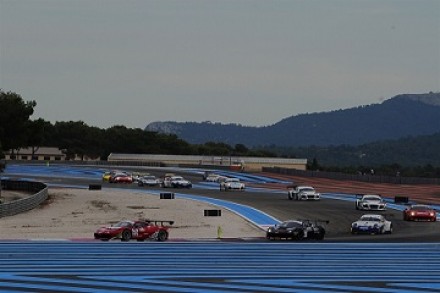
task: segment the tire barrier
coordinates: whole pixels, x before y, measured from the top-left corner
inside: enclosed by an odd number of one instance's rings
[[[175,198],[175,194],[173,193],[160,193],[160,199],[173,199]]]
[[[26,198],[17,200],[7,203],[0,204],[0,218],[17,214],[33,209],[38,206],[48,198],[48,187],[44,183],[38,182],[25,181],[13,180],[1,180],[1,186],[2,190],[17,190],[36,193]]]
[[[211,210],[204,210],[204,216],[206,217],[217,216],[221,216],[221,210],[213,209],[209,209]]]

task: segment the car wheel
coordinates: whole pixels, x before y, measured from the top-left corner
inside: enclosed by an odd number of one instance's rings
[[[290,200],[294,199],[292,197],[292,195],[289,191],[288,195],[288,199]]]
[[[159,230],[157,237],[157,241],[166,241],[168,238],[168,233],[165,231],[161,230],[160,232]]]
[[[388,232],[390,234],[392,234],[393,230],[393,226],[391,223],[390,228]]]
[[[292,237],[292,240],[302,240],[304,237],[304,231],[300,230],[297,235]]]
[[[319,229],[319,233],[316,237],[317,240],[323,240],[325,235],[325,231],[324,228],[320,227]]]
[[[121,237],[121,241],[129,241],[131,239],[132,235],[130,230],[124,230],[122,233]]]
[[[355,204],[355,209],[358,210],[359,210],[359,207],[357,201]]]

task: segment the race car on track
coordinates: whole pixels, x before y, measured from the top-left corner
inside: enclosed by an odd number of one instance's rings
[[[105,241],[112,239],[121,239],[121,241],[128,241],[132,239],[139,241],[143,241],[149,239],[153,239],[159,241],[164,241],[168,239],[170,225],[173,225],[174,221],[145,220],[131,221],[125,220],[117,223],[111,226],[103,227],[99,228],[94,234],[94,239],[99,239]]]
[[[385,202],[380,195],[370,194],[366,194],[364,195],[357,195],[356,203],[355,204],[355,208],[358,210],[372,210],[381,211],[386,210],[386,204]]]
[[[239,178],[226,178],[226,179],[220,182],[220,191],[236,190],[243,191],[245,190],[245,184],[238,179]]]
[[[109,183],[133,183],[133,179],[131,175],[125,172],[119,172],[112,174],[109,179]]]
[[[113,173],[114,172],[109,171],[105,171],[107,172],[104,172],[102,176],[102,180],[108,182]]]
[[[370,214],[366,214],[361,216],[358,220],[352,223],[351,228],[351,233],[354,234],[362,233],[373,234],[377,234],[392,233],[393,229],[392,222],[385,219],[384,215]]]
[[[204,180],[208,182],[220,182],[224,181],[227,177],[217,174],[213,173],[212,173],[211,173],[207,175]]]
[[[293,188],[289,189],[288,192],[288,199],[291,200],[293,199],[298,200],[318,200],[320,199],[320,195],[313,187],[309,186],[293,186]]]
[[[192,183],[181,176],[166,176],[161,184],[163,188],[192,188]]]
[[[152,175],[147,175],[145,176],[139,177],[137,181],[138,182],[138,186],[157,186],[161,183],[159,179]]]
[[[416,221],[420,220],[429,221],[436,221],[437,219],[437,214],[435,209],[428,205],[419,204],[415,204],[408,207],[403,211],[403,219],[406,221]]]
[[[302,220],[288,220],[268,228],[266,232],[266,239],[283,239],[302,240],[306,239],[323,240],[325,235],[325,229],[322,225],[318,225],[318,221]],[[327,223],[329,221],[324,221]]]

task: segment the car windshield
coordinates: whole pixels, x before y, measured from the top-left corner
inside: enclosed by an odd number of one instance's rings
[[[128,221],[121,221],[112,226],[115,227],[127,227],[132,225],[132,223]]]
[[[376,217],[368,216],[362,216],[361,219],[361,221],[379,222],[380,222],[380,218]]]
[[[423,205],[414,205],[416,206],[412,206],[411,209],[414,210],[422,211],[423,210],[429,210],[430,208],[429,206]]]
[[[381,198],[377,196],[364,196],[363,200],[364,198],[364,200],[373,201],[381,201]]]
[[[144,179],[147,180],[154,180],[157,179],[153,176],[145,176]]]
[[[231,178],[227,179],[227,182],[239,182],[239,179],[235,178]]]
[[[315,191],[314,188],[308,187],[304,188],[300,188],[300,191],[305,192],[314,192]]]
[[[283,223],[279,224],[279,227],[285,228],[289,228],[302,227],[302,223],[301,222],[293,221],[287,221],[285,222],[281,222]]]
[[[173,177],[172,176],[172,180],[181,181],[179,180],[184,180],[183,177],[177,176]]]

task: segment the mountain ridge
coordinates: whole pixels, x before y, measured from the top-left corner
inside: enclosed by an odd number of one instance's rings
[[[249,147],[257,147],[273,145],[282,146],[301,146],[314,145],[318,146],[343,145],[357,145],[385,139],[397,139],[407,136],[428,135],[440,131],[440,93],[431,92],[424,94],[401,94],[377,104],[364,105],[352,108],[306,114],[299,114],[285,118],[274,124],[260,127],[244,126],[237,124],[226,124],[207,122],[154,122],[147,125],[145,130],[163,133],[174,134],[192,144],[202,144],[208,142],[223,142],[231,145],[243,144]]]

